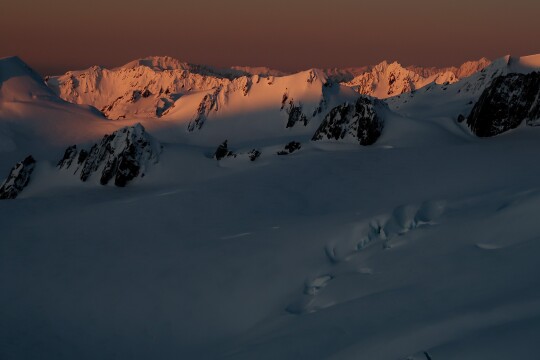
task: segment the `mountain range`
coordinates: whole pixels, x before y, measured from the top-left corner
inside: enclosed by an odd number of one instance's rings
[[[539,225],[536,216],[540,203],[540,168],[536,166],[540,143],[540,55],[472,61],[453,68],[404,67],[395,62],[348,69],[310,69],[291,74],[263,67],[217,68],[186,63],[167,57],[148,57],[111,70],[97,66],[43,79],[18,57],[0,58],[0,174],[6,178],[0,184],[0,359],[147,359],[151,358],[222,359],[488,359],[533,358],[539,351],[540,312]]]

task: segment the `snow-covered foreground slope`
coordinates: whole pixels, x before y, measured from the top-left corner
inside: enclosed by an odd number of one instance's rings
[[[537,339],[540,328],[540,242],[537,210],[540,206],[540,169],[537,165],[540,129],[523,125],[494,138],[478,139],[454,119],[454,112],[464,113],[463,101],[476,101],[494,74],[536,69],[536,57],[501,62],[459,83],[412,94],[416,100],[388,100],[394,113],[380,102],[371,103],[344,86],[326,84],[327,74],[318,70],[251,82],[247,96],[242,87],[210,89],[180,97],[170,111],[159,119],[107,120],[89,108],[60,101],[18,58],[0,59],[0,120],[1,138],[0,169],[5,177],[13,165],[30,154],[37,160],[24,174],[32,176],[16,200],[0,200],[0,359],[185,359],[491,359],[532,358],[540,351]],[[99,184],[109,167],[125,158],[139,165],[125,188]],[[64,153],[69,144],[87,150],[91,142],[97,144],[82,161],[98,172],[84,183],[77,163],[82,151]],[[374,119],[379,136],[371,146],[359,146],[358,133],[365,118]],[[225,139],[231,155],[217,162],[212,155]],[[321,141],[309,141],[324,122]],[[137,125],[112,133],[118,128],[140,121],[148,131]],[[186,111],[190,104],[201,110],[195,117]],[[160,62],[149,65],[164,68],[182,65]],[[261,154],[251,162],[253,148]],[[328,140],[338,130],[340,140]],[[340,116],[326,116],[334,108]],[[25,175],[13,183],[27,183]]]
[[[537,211],[540,201],[536,157],[539,133],[537,129],[518,129],[507,136],[481,141],[388,149],[385,142],[375,147],[307,145],[292,155],[279,157],[267,148],[256,162],[233,158],[217,162],[206,155],[211,149],[167,143],[159,164],[143,179],[122,190],[68,181],[51,181],[65,176],[42,162],[34,171],[46,181],[32,183],[18,200],[0,202],[1,253],[1,358],[14,359],[38,357],[61,359],[129,358],[266,359],[330,358],[423,359],[426,350],[433,359],[505,359],[538,353],[537,335],[540,328],[540,272],[537,259],[540,244]]]

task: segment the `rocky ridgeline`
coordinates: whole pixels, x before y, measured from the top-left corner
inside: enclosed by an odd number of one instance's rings
[[[365,97],[361,97],[353,104],[346,103],[332,109],[325,118],[315,133],[312,139],[314,141],[326,139],[340,140],[348,138],[356,138],[361,145],[372,145],[380,136],[384,126],[384,121],[377,112],[377,109],[381,109],[386,106],[382,101]]]
[[[115,186],[123,187],[130,181],[137,177],[144,177],[147,167],[158,162],[162,146],[155,140],[148,135],[142,125],[136,125],[120,129],[109,135],[105,135],[101,141],[93,145],[88,152],[84,149],[78,150],[75,145],[67,148],[63,157],[58,164],[59,169],[65,171],[70,170],[82,180],[86,181],[93,176],[99,176],[100,184],[105,185],[114,179]]]
[[[23,161],[16,164],[11,170],[8,176],[5,180],[0,187],[0,199],[15,199],[20,193],[28,184],[36,162],[32,156],[27,156]]]
[[[497,135],[517,127],[525,120],[527,125],[534,126],[539,125],[540,119],[540,71],[527,74],[510,74],[495,78],[492,82],[483,92],[467,119],[467,123],[472,132],[480,137],[488,137]]]

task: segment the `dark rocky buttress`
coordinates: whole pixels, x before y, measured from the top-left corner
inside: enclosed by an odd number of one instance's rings
[[[490,85],[484,90],[467,119],[467,124],[473,133],[480,137],[488,137],[500,134],[517,127],[524,121],[531,126],[539,125],[540,121],[540,72],[534,72],[529,74],[510,74],[495,78]]]
[[[20,193],[28,184],[36,162],[32,156],[27,156],[23,161],[16,164],[11,170],[8,176],[5,180],[0,187],[0,199],[15,199]]]
[[[352,104],[346,103],[333,108],[324,119],[312,138],[313,141],[328,139],[340,140],[349,137],[357,139],[361,145],[372,145],[380,136],[384,126],[384,122],[380,115],[377,113],[377,109],[381,109],[386,106],[382,101],[365,97],[359,97],[356,102]]]
[[[66,149],[63,159],[57,165],[62,170],[71,169],[82,181],[86,181],[93,176],[99,176],[99,180],[102,185],[106,185],[113,179],[116,186],[123,187],[130,181],[137,177],[143,177],[147,166],[158,162],[161,149],[161,145],[147,134],[142,124],[120,129],[109,135],[105,135],[99,143],[94,144],[88,152],[82,148],[79,152],[75,145]]]

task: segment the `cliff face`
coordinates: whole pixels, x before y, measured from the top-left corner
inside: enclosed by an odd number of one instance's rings
[[[138,124],[134,126],[123,128],[109,135],[105,135],[100,143],[94,144],[89,151],[82,149],[78,151],[76,146],[72,146],[66,149],[64,157],[58,164],[58,168],[62,170],[72,170],[75,175],[79,176],[82,181],[86,181],[93,176],[99,176],[101,185],[106,185],[113,179],[116,186],[122,187],[135,178],[144,176],[147,167],[158,162],[162,146],[149,136],[142,125]]]
[[[491,84],[484,91],[468,116],[467,123],[472,132],[481,137],[488,137],[497,135],[517,127],[524,121],[529,125],[533,126],[537,125],[540,120],[540,72],[534,72],[527,74],[511,74],[495,78]]]
[[[380,136],[384,126],[384,121],[376,110],[386,106],[381,101],[364,97],[360,97],[354,104],[345,103],[332,109],[324,119],[320,126],[312,138],[315,141],[325,139],[341,140],[348,138],[356,138],[361,145],[370,145],[376,142]]]
[[[28,184],[36,162],[32,156],[27,156],[23,161],[16,164],[11,170],[8,176],[5,180],[0,187],[0,199],[15,199],[20,193]]]

